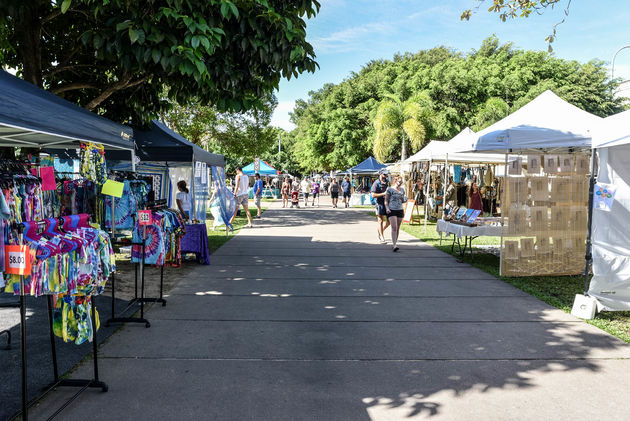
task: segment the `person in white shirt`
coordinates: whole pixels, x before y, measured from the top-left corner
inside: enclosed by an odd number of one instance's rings
[[[186,181],[180,180],[177,185],[179,191],[176,195],[176,201],[178,209],[184,216],[185,221],[186,220],[190,219],[190,215],[192,208],[192,202],[191,197],[189,191],[187,187]]]
[[[232,223],[241,204],[247,215],[248,221],[247,227],[252,227],[252,220],[251,215],[248,208],[248,198],[249,180],[247,175],[242,172],[242,167],[238,166],[236,170],[235,188],[234,193],[236,200],[236,208],[235,212],[230,221]]]
[[[312,184],[308,177],[305,177],[302,182],[301,185],[301,189],[303,193],[304,199],[304,204],[305,208],[308,204],[308,201],[309,195],[312,189]]]

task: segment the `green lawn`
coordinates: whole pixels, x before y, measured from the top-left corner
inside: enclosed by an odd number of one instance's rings
[[[226,233],[225,226],[217,227],[216,231],[212,231],[213,218],[210,212],[207,213],[207,218],[206,223],[208,234],[209,253],[211,254],[228,241],[244,227],[246,226],[248,222],[246,214],[241,208],[241,215],[236,217],[233,222],[234,232],[230,232],[227,236]],[[253,219],[253,224],[255,225],[257,220],[253,218],[257,212],[254,202],[250,199],[249,206],[250,213]],[[275,201],[272,199],[267,200],[262,200],[261,207],[263,213],[269,205],[267,203]]]
[[[584,276],[517,277],[509,277],[499,276],[499,257],[485,252],[481,249],[474,247],[475,258],[473,263],[469,254],[464,257],[463,261],[488,273],[536,297],[549,304],[570,314],[575,295],[583,292]],[[630,312],[605,312],[597,315],[596,318],[587,322],[602,329],[630,344]],[[417,238],[445,252],[460,257],[455,246],[455,251],[451,252],[452,237],[445,239],[440,247],[440,238],[436,230],[436,223],[428,221],[426,233],[423,225],[412,225],[404,224],[402,229]],[[474,242],[474,246],[481,245],[500,245],[500,237],[478,237]]]

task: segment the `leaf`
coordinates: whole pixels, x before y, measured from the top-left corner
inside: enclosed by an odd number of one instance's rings
[[[204,62],[199,60],[195,64],[199,73],[200,74],[204,74],[206,71],[206,66]]]
[[[228,2],[223,2],[221,5],[221,14],[224,18],[229,19],[230,15],[230,9],[228,4],[226,3]]]
[[[72,0],[64,0],[61,5],[61,11],[64,15],[67,12],[71,5]]]
[[[238,19],[239,15],[239,12],[237,6],[233,3],[230,2],[228,3],[231,9],[233,15]]]
[[[162,54],[160,50],[158,49],[153,49],[152,54],[152,58],[155,64],[157,64],[160,60],[162,56]]]
[[[132,25],[132,22],[130,20],[126,20],[126,21],[119,23],[116,26],[116,32],[124,30],[128,28]]]
[[[137,41],[139,36],[137,31],[134,31],[133,28],[129,28],[128,32],[132,44],[136,42]]]
[[[197,49],[200,43],[200,37],[198,36],[193,36],[191,40],[191,44],[193,48]]]

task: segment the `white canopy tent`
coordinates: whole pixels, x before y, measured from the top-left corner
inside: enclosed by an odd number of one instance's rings
[[[442,141],[432,140],[425,147],[415,154],[405,160],[403,164],[410,164],[415,162],[430,161],[432,156],[433,155],[443,151],[446,151],[448,147],[448,142]]]
[[[597,299],[601,309],[617,311],[630,311],[630,231],[627,227],[630,216],[630,110],[605,118],[594,134],[593,147],[599,158],[599,170],[596,182],[612,185],[616,189],[613,203],[610,212],[593,208],[592,225],[592,244],[593,276],[587,294]]]
[[[479,153],[465,152],[470,149],[471,143],[477,138],[477,134],[469,128],[467,126],[464,130],[447,142],[446,146],[437,150],[431,156],[431,161],[436,162],[462,163],[471,164],[477,163],[484,164],[493,164],[504,163],[505,159],[504,154]]]
[[[498,122],[479,132],[476,139],[472,142],[468,150],[490,152],[535,151],[539,153],[542,148],[546,151],[591,148],[592,129],[599,125],[602,119],[579,108],[563,100],[551,91],[547,90],[524,106]]]

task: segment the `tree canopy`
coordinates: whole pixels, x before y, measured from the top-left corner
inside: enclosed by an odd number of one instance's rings
[[[305,71],[313,72],[317,66],[312,46],[306,40],[305,18],[315,16],[320,6],[316,0],[298,0],[290,2],[279,0],[5,0],[0,3],[0,65],[15,68],[24,79],[64,97],[88,109],[97,111],[119,122],[145,122],[170,106],[172,102],[184,103],[193,97],[203,104],[210,104],[222,111],[240,111],[263,106],[261,99],[269,95],[277,87],[281,77],[292,78]],[[160,97],[167,86],[170,102]]]
[[[405,101],[415,95],[421,95],[431,103],[432,116],[423,122],[426,142],[433,139],[448,140],[467,126],[479,131],[516,110],[544,91],[550,89],[567,101],[585,110],[600,116],[607,116],[623,110],[623,100],[613,98],[612,89],[616,83],[608,80],[606,69],[601,61],[580,62],[560,59],[547,52],[518,50],[508,43],[501,45],[495,36],[485,40],[479,49],[466,54],[442,47],[394,56],[393,60],[377,60],[369,62],[357,73],[353,73],[340,84],[327,84],[317,91],[310,92],[306,100],[298,100],[290,117],[297,127],[294,131],[296,156],[304,170],[344,169],[357,164],[372,154],[376,132],[373,126],[379,104],[392,94]],[[391,151],[391,159],[400,156],[400,144]],[[416,151],[418,146],[412,144],[410,154]]]

